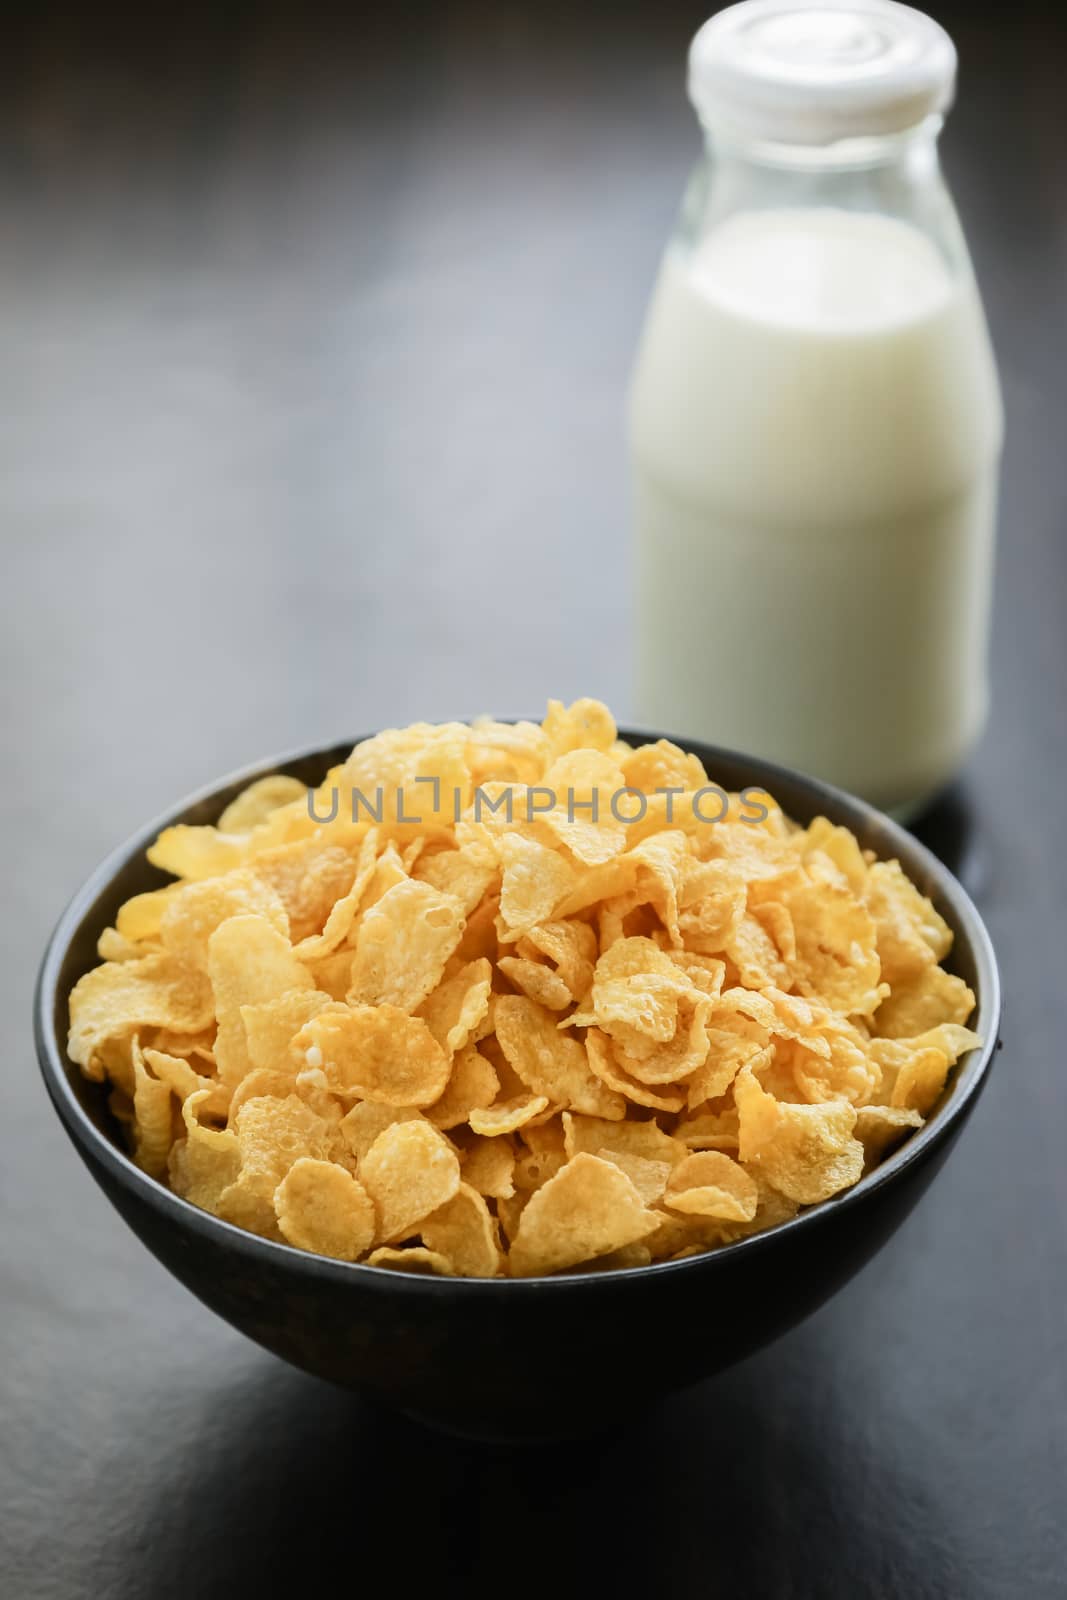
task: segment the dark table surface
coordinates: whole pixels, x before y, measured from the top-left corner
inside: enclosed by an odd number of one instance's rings
[[[599,694],[628,712],[627,505],[621,398],[642,309],[697,138],[682,92],[682,52],[700,12],[691,6],[482,5],[331,10],[222,6],[199,22],[185,9],[24,8],[6,27],[0,95],[0,347],[7,397],[0,437],[5,782],[0,786],[3,1090],[0,1124],[0,1592],[17,1600],[360,1592],[373,1541],[393,1564],[398,1592],[458,1575],[475,1594],[527,1577],[563,1592],[583,1574],[601,1590],[675,1595],[1049,1597],[1067,1584],[1065,1023],[1064,1019],[1067,511],[1067,134],[1062,85],[1067,35],[1050,8],[963,8],[950,19],[962,47],[962,93],[943,145],[972,243],[1000,358],[1008,414],[990,728],[959,792],[927,828],[972,884],[1003,960],[1006,1041],[990,1089],[942,1179],[875,1264],[809,1323],[734,1371],[671,1403],[609,1443],[496,1456],[424,1435],[281,1365],[212,1318],[154,1263],[92,1187],[45,1101],[29,1043],[30,987],[42,944],[63,902],[106,850],[184,791],[271,750],[330,740],[400,719],[535,708],[547,695]]]

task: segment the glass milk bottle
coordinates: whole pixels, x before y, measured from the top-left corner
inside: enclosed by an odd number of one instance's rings
[[[987,706],[986,655],[1002,412],[992,350],[967,251],[938,163],[937,137],[954,89],[955,51],[945,31],[919,11],[884,0],[813,4],[750,0],[715,16],[696,36],[690,53],[689,89],[708,142],[662,264],[639,349],[631,397],[637,552],[638,716],[643,724],[766,756],[829,780],[901,815],[913,812],[954,774],[982,728]]]

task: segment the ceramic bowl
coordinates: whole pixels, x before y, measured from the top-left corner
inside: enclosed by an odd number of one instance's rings
[[[126,898],[167,881],[145,858],[145,848],[165,824],[214,822],[230,799],[255,778],[281,770],[313,785],[348,752],[353,742],[261,763],[200,792],[135,834],[98,868],[63,913],[42,961],[35,1003],[36,1043],[45,1083],[64,1127],[99,1186],[148,1249],[199,1299],[249,1337],[291,1363],[432,1423],[473,1437],[542,1438],[611,1424],[668,1391],[696,1383],[746,1356],[811,1313],[875,1255],[929,1187],[973,1110],[994,1058],[1000,1023],[999,981],[994,953],[981,919],[961,885],[913,836],[858,799],[773,764],[675,736],[725,788],[764,787],[802,824],[819,814],[846,826],[880,857],[895,857],[947,921],[956,935],[949,966],[969,983],[979,1000],[973,1024],[985,1042],[962,1060],[929,1122],[853,1188],[781,1225],[708,1254],[646,1267],[522,1280],[465,1280],[418,1276],[326,1259],[251,1235],[194,1207],[139,1170],[129,1157],[100,1085],[87,1081],[66,1055],[69,991],[96,960],[96,940]],[[633,742],[658,738],[656,733],[621,730]]]

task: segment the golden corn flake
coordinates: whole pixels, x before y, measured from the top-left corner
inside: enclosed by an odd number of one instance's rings
[[[247,1101],[263,1097],[285,1099],[288,1095],[298,1093],[299,1086],[293,1070],[283,1071],[266,1068],[253,1068],[229,1094],[229,1099],[224,1109],[227,1122],[231,1127],[235,1125],[239,1112]],[[211,1110],[209,1105],[205,1110],[205,1114]]]
[[[739,1144],[739,1125],[736,1107],[731,1100],[724,1106],[721,1100],[717,1109],[706,1107],[679,1119],[674,1129],[674,1138],[687,1149],[736,1151]]]
[[[824,1105],[794,1104],[780,1101],[766,1091],[747,1067],[739,1075],[733,1087],[739,1122],[739,1159],[757,1168],[770,1184],[788,1198],[807,1204],[826,1199],[857,1181],[863,1169],[863,1146],[853,1135],[857,1112],[846,1101],[834,1101]]]
[[[911,1039],[875,1039],[870,1042],[870,1055],[881,1070],[879,1093],[886,1104],[918,1110],[924,1117],[930,1113],[941,1094],[949,1071],[961,1055],[981,1042],[972,1031],[955,1024],[943,1024]]]
[[[516,1162],[514,1146],[507,1136],[486,1137],[474,1134],[474,1130],[459,1148],[463,1180],[483,1196],[499,1200],[507,1199],[515,1193],[514,1176]]]
[[[119,963],[131,960],[139,959],[148,954],[160,952],[158,942],[152,938],[141,942],[135,942],[119,932],[116,927],[107,927],[99,935],[96,946],[97,955],[101,962],[110,962]]]
[[[286,1072],[291,1076],[295,1070],[289,1048],[294,1035],[310,1020],[332,1004],[329,996],[318,989],[304,988],[289,991],[258,1003],[241,1005],[239,1014],[245,1037],[245,1048],[250,1068]]]
[[[374,1203],[378,1219],[377,1236],[383,1244],[405,1240],[430,1213],[438,1210],[457,1194],[460,1182],[459,1158],[446,1139],[426,1121],[412,1119],[387,1127],[376,1139],[360,1163],[359,1178]]]
[[[531,1196],[524,1209],[508,1257],[512,1276],[527,1276],[564,1270],[645,1238],[657,1225],[656,1217],[648,1210],[630,1178],[614,1163],[584,1152],[575,1155],[557,1174]]]
[[[529,929],[526,938],[533,951],[538,952],[555,965],[557,974],[569,991],[572,1001],[578,1002],[587,994],[591,986],[598,953],[596,936],[591,926],[586,922],[565,920],[537,925]]]
[[[466,755],[471,729],[460,723],[433,725],[422,723],[403,729],[388,730],[357,745],[342,768],[339,778],[343,806],[364,807],[396,837],[406,841],[423,834],[446,833],[454,822],[456,809],[465,810],[470,800],[472,787]]]
[[[651,794],[658,790],[695,791],[707,784],[707,777],[700,759],[685,752],[665,739],[627,753],[620,762],[626,786]]]
[[[120,907],[117,915],[115,932],[132,946],[157,937],[166,908],[182,889],[181,884],[171,884],[164,888],[133,896]]]
[[[526,1124],[518,1133],[513,1171],[513,1182],[518,1189],[529,1192],[539,1188],[559,1171],[569,1157],[560,1123],[554,1116],[549,1122],[535,1121]]]
[[[634,845],[629,854],[637,869],[632,899],[639,905],[652,907],[660,919],[671,947],[682,948],[683,940],[679,920],[679,904],[688,858],[688,839],[682,830],[670,830],[646,837]]]
[[[755,1216],[758,1199],[756,1180],[736,1161],[722,1151],[704,1150],[688,1156],[670,1172],[664,1200],[670,1210],[734,1222],[749,1222]]]
[[[218,1029],[215,1050],[220,1080],[233,1088],[252,1067],[241,1008],[272,1000],[288,991],[313,988],[313,980],[293,952],[287,937],[262,916],[240,914],[222,923],[212,934],[208,942],[207,971],[213,993]]]
[[[324,1009],[295,1034],[291,1047],[297,1062],[322,1073],[328,1089],[346,1101],[362,1099],[393,1107],[419,1107],[432,1104],[443,1093],[449,1078],[449,1058],[423,1021],[392,1005],[359,1005]]]
[[[414,1011],[440,983],[445,967],[463,935],[465,922],[459,902],[428,884],[408,879],[393,886],[365,913],[360,924],[348,998],[353,1005],[388,1005]]]
[[[157,1027],[152,1033],[153,1046],[156,1050],[173,1056],[180,1056],[190,1060],[194,1058],[206,1064],[207,1070],[214,1072],[215,1067],[214,1050],[216,1034],[216,1025],[213,1019],[210,1025],[198,1033],[188,1034]]]
[[[148,860],[157,867],[181,879],[192,880],[216,877],[230,872],[244,864],[249,854],[249,843],[246,836],[239,834],[224,834],[212,826],[178,824],[164,830],[146,853]]]
[[[654,1261],[678,1259],[714,1248],[724,1242],[728,1225],[720,1220],[697,1215],[669,1211],[661,1204],[652,1209],[657,1221],[655,1229],[644,1241]]]
[[[366,1191],[353,1176],[342,1167],[331,1162],[302,1157],[291,1166],[273,1194],[274,1206],[281,1234],[287,1242],[301,1249],[346,1261],[355,1261],[369,1250],[374,1241],[376,1226],[375,1207]]]
[[[468,1119],[469,1125],[474,1132],[487,1138],[510,1134],[526,1125],[542,1114],[550,1103],[544,1095],[526,1094],[503,1100],[499,1100],[485,1108],[472,1108]]]
[[[218,1215],[220,1198],[236,1180],[241,1162],[236,1132],[203,1125],[199,1117],[210,1099],[210,1091],[197,1091],[185,1099],[181,1112],[186,1134],[172,1146],[168,1162],[168,1176],[174,1192],[202,1209]]]
[[[874,923],[882,978],[893,987],[905,980],[919,976],[926,967],[939,963],[949,952],[952,942],[951,930],[932,905],[907,878],[898,861],[871,863],[860,891]]]
[[[897,1106],[871,1105],[858,1109],[854,1134],[863,1143],[867,1164],[875,1162],[906,1133],[922,1126],[924,1117],[916,1110]]]
[[[626,1102],[664,1112],[679,1112],[685,1103],[685,1093],[668,1088],[655,1090],[629,1076],[619,1064],[608,1036],[591,1027],[586,1036],[587,1055],[591,1071],[613,1095],[620,1098],[623,1104],[622,1116],[627,1115]]]
[[[298,1096],[291,1094],[283,1098],[260,1097],[247,1101],[235,1120],[240,1150],[242,1174],[251,1176],[268,1175],[276,1180],[270,1192],[294,1161],[305,1153],[324,1160],[339,1152],[341,1142],[338,1132],[340,1117],[327,1119],[311,1108]]]
[[[611,751],[616,739],[616,725],[607,707],[594,699],[580,699],[565,708],[560,701],[550,700],[542,727],[553,759],[574,750]]]
[[[401,863],[404,871],[410,878],[414,867],[426,850],[429,842],[425,836],[420,835],[406,844],[401,853]]]
[[[554,841],[565,848],[576,861],[587,866],[603,864],[622,852],[627,846],[626,826],[611,811],[611,799],[624,787],[621,771],[606,754],[588,750],[575,750],[559,757],[544,775],[543,787],[556,797],[556,804],[543,817],[543,826]]]
[[[513,1190],[511,1194],[496,1199],[496,1212],[503,1238],[510,1249],[518,1230],[522,1214],[529,1197],[528,1192]]]
[[[493,1277],[640,1267],[728,1246],[845,1190],[938,1109],[958,1061],[982,1042],[968,1027],[976,997],[947,967],[952,929],[896,861],[877,861],[847,829],[820,817],[798,828],[763,790],[727,795],[697,759],[666,740],[631,748],[598,701],[550,702],[544,723],[415,724],[362,741],[313,791],[284,773],[254,781],[210,824],[166,828],[147,855],[177,881],[132,897],[98,938],[100,963],[70,993],[70,1058],[106,1089],[136,1163],[187,1201],[241,1228],[338,1260],[448,1276]]]
[[[394,841],[389,839],[378,856],[366,888],[361,896],[360,909],[365,911],[377,904],[389,890],[408,880],[401,855]],[[350,934],[348,942],[353,942]]]
[[[412,876],[456,900],[465,916],[470,916],[482,903],[491,889],[500,885],[500,865],[495,847],[483,839],[477,837],[461,848],[444,848],[420,857],[413,870]]]
[[[295,953],[308,964],[329,960],[349,936],[379,864],[376,854],[379,838],[377,831],[371,828],[364,836],[354,865],[350,860],[348,873],[339,873],[338,882],[348,884],[343,893],[324,906],[321,897],[322,879],[301,884],[298,891],[303,893],[299,908],[299,927],[318,931],[306,931],[296,944]],[[350,952],[344,958],[345,989],[350,980],[352,958]]]
[[[447,1130],[467,1122],[472,1112],[483,1110],[493,1105],[500,1089],[499,1078],[491,1062],[472,1043],[462,1046],[453,1059],[448,1083],[443,1095],[426,1109],[427,1118],[440,1129]]]
[[[71,1024],[68,1045],[69,1056],[91,1077],[103,1077],[95,1062],[99,1053],[108,1042],[152,1026],[190,1034],[201,1032],[213,1019],[211,987],[205,975],[166,953],[117,964],[109,963],[90,971],[78,982],[70,997]]]
[[[358,1165],[377,1138],[385,1129],[399,1122],[419,1119],[423,1115],[417,1108],[395,1108],[368,1101],[357,1101],[341,1119],[339,1130],[346,1146]]]
[[[225,809],[218,820],[218,830],[223,833],[237,834],[250,832],[281,807],[298,802],[307,802],[307,785],[285,774],[274,774],[255,781],[240,793]]]
[[[310,951],[318,944],[327,919],[335,907],[345,905],[353,885],[356,864],[348,850],[321,835],[290,842],[253,855],[249,870],[283,904],[288,920],[288,929],[293,945]]]
[[[794,981],[773,939],[762,923],[754,914],[745,912],[720,947],[736,969],[742,986],[749,989],[757,990],[767,987],[789,988]]]
[[[726,971],[726,965],[724,960],[691,951],[672,949],[670,953],[672,961],[689,979],[693,986],[716,999],[722,992]]]
[[[203,1076],[192,1067],[188,1059],[163,1052],[156,1048],[146,1047],[142,1054],[143,1063],[155,1078],[166,1085],[181,1106],[191,1094],[206,1090],[210,1093],[216,1088],[213,1081]],[[134,1040],[135,1048],[139,1048],[138,1041]]]
[[[815,997],[838,1013],[869,1015],[876,1010],[886,991],[880,983],[881,970],[877,951],[875,925],[867,909],[844,887],[812,884],[806,888],[787,891],[782,898],[790,912],[796,934],[795,986],[800,994]]]
[[[625,1106],[619,1095],[606,1088],[591,1069],[585,1047],[575,1039],[559,1031],[555,1017],[534,1002],[519,996],[500,996],[494,1011],[496,1036],[507,1060],[527,1088],[556,1106],[610,1119],[621,1119],[625,1114]]]
[[[512,724],[495,721],[486,716],[474,720],[470,728],[466,751],[466,757],[472,783],[478,786],[492,781],[524,785],[536,784],[542,776],[550,756],[550,745],[546,733],[539,725],[522,721]]]
[[[421,1246],[398,1248],[383,1246],[371,1252],[366,1261],[370,1266],[434,1276],[456,1276],[455,1269],[445,1256]]]
[[[603,1160],[612,1162],[625,1173],[646,1205],[653,1205],[663,1197],[671,1175],[671,1165],[667,1162],[658,1161],[617,1149],[613,1150],[603,1147],[593,1153]]]
[[[499,847],[503,870],[500,903],[500,915],[506,927],[513,931],[526,931],[551,919],[557,907],[574,889],[579,879],[578,869],[562,853],[519,833],[504,835]]]
[[[711,997],[703,996],[696,1000],[687,997],[679,1006],[674,1038],[669,1042],[650,1049],[646,1046],[634,1054],[624,1043],[616,1042],[615,1055],[618,1065],[628,1074],[642,1083],[656,1085],[677,1083],[691,1078],[706,1063],[710,1048],[710,1040],[707,1026],[712,1004]]]
[[[171,1089],[168,1083],[157,1078],[148,1070],[138,1041],[133,1039],[134,1092],[133,1096],[134,1140],[133,1159],[149,1176],[160,1178],[165,1171],[174,1136]]]
[[[949,973],[939,966],[931,965],[893,989],[877,1010],[874,1020],[876,1032],[885,1037],[896,1039],[916,1035],[943,1023],[964,1024],[974,1009],[975,995],[962,979]]]
[[[606,1152],[673,1166],[685,1158],[687,1152],[684,1144],[676,1137],[664,1132],[654,1118],[615,1122],[563,1113],[564,1147],[568,1158],[583,1150],[606,1158]]]
[[[528,998],[549,1009],[558,1012],[565,1011],[573,1002],[573,997],[568,987],[558,973],[542,962],[522,957],[502,956],[498,962],[498,967],[508,980]]]
[[[620,1035],[625,1040],[631,1029],[653,1041],[668,1041],[674,1038],[677,1026],[679,1000],[684,996],[700,997],[683,971],[649,938],[621,938],[602,956],[596,965],[592,989],[593,1012],[596,1023],[615,1038],[620,1036],[619,1024],[625,1031]]]
[[[771,939],[787,970],[794,968],[797,961],[796,931],[791,912],[784,903],[774,900],[762,900],[752,906],[753,915]]]
[[[449,977],[444,979],[421,1004],[415,1014],[426,1023],[431,1033],[447,1054],[452,1055],[464,1048],[485,1021],[489,1013],[492,978],[492,966],[488,959],[482,958],[464,964]]]
[[[294,1093],[282,1098],[267,1095],[246,1101],[234,1119],[240,1163],[236,1180],[219,1196],[218,1213],[225,1219],[268,1237],[280,1237],[273,1201],[275,1191],[295,1161],[305,1157],[327,1161],[344,1153],[337,1122],[325,1119]]]
[[[620,1248],[585,1264],[580,1270],[585,1272],[594,1271],[608,1271],[627,1270],[650,1265],[653,1258],[650,1250],[646,1244],[638,1242]]]
[[[879,1092],[881,1077],[876,1064],[863,1049],[850,1040],[839,1037],[834,1040],[834,1053],[829,1062],[806,1051],[802,1045],[779,1046],[778,1051],[790,1059],[794,1083],[802,1098],[816,1104],[835,1099],[843,1099],[857,1106],[872,1102]]]
[[[555,905],[553,920],[568,921],[579,915],[602,914],[607,906],[622,897],[632,894],[637,880],[638,864],[628,852],[602,865],[585,869],[572,875],[569,887],[563,897]],[[610,942],[601,939],[598,946],[602,952]]]
[[[831,823],[825,817],[816,817],[809,826],[801,842],[804,864],[810,867],[815,854],[825,858],[832,870],[832,881],[843,882],[854,895],[861,898],[866,897],[870,883],[868,864],[853,834],[846,828]]]
[[[765,1028],[740,1014],[715,1013],[713,1025],[706,1027],[708,1048],[704,1060],[687,1079],[687,1102],[690,1110],[695,1111],[707,1101],[717,1100],[728,1092],[742,1067],[747,1066],[755,1070],[769,1061],[772,1049]]]
[[[486,958],[495,963],[498,953],[499,896],[489,892],[480,905],[467,917],[465,930],[453,958],[457,963]]]
[[[353,954],[352,949],[344,948],[320,957],[307,960],[306,966],[313,985],[331,999],[344,1003],[350,985]],[[302,952],[298,949],[297,953],[303,959]]]
[[[445,1257],[459,1275],[470,1277],[494,1277],[501,1271],[503,1264],[497,1225],[482,1195],[468,1183],[461,1182],[454,1196],[420,1223],[419,1233],[426,1248]]]

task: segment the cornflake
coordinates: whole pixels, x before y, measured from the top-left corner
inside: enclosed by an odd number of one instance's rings
[[[848,830],[820,817],[804,828],[786,818],[769,795],[694,805],[715,784],[698,759],[665,740],[630,749],[599,701],[551,702],[543,723],[416,724],[367,739],[313,791],[284,773],[257,780],[228,804],[214,825],[168,827],[147,854],[176,881],[129,899],[99,939],[100,962],[71,993],[69,1054],[87,1077],[106,1083],[136,1163],[193,1204],[247,1230],[312,1253],[392,1271],[483,1278],[631,1268],[719,1249],[846,1190],[934,1112],[960,1059],[982,1042],[968,1026],[976,997],[946,966],[951,929],[895,861],[875,861]]]

